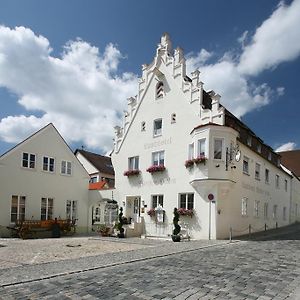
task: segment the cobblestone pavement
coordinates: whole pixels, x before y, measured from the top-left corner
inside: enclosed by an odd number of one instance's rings
[[[1,277],[0,299],[101,299],[204,299],[257,299],[261,300],[274,299],[300,299],[300,232],[286,233],[282,232],[280,236],[263,237],[263,241],[241,241],[233,243],[219,242],[214,245],[208,241],[177,243],[168,242],[153,244],[147,248],[132,251],[116,253],[116,257],[119,261],[111,260],[113,253],[102,255],[108,257],[109,263],[101,263],[102,256],[93,256],[84,266],[86,270],[53,275],[53,278],[46,278],[39,268],[48,269],[52,263],[32,265],[32,271],[27,269],[29,274],[36,270],[40,279],[30,275],[27,283],[17,283],[20,278],[9,275],[5,285]],[[77,264],[75,259],[62,262],[53,262],[68,265]],[[6,269],[2,269],[3,274],[10,272]],[[13,268],[17,273],[20,268]],[[96,266],[93,270],[92,265]]]

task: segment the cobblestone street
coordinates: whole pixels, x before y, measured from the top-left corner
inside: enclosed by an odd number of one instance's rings
[[[133,250],[116,254],[115,261],[111,260],[112,254],[105,254],[110,261],[102,264],[100,255],[85,259],[86,265],[81,261],[83,271],[79,271],[79,265],[67,274],[53,272],[53,279],[49,270],[47,279],[46,275],[39,272],[48,268],[53,269],[52,263],[34,265],[27,268],[28,274],[37,272],[39,278],[27,276],[30,282],[21,283],[12,275],[26,267],[6,269],[1,270],[1,278],[0,299],[12,299],[179,299],[258,299],[262,300],[273,299],[300,299],[300,233],[297,231],[266,238],[260,241],[236,241],[232,243],[225,241],[204,241],[176,243],[164,242],[150,244],[147,248]],[[65,261],[65,265],[76,264],[77,259]],[[5,274],[11,274],[4,279]],[[129,260],[128,252],[132,256]]]

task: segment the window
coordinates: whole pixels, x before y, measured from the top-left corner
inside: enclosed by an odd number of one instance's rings
[[[141,121],[141,131],[145,131],[146,127],[145,129],[146,123],[144,120],[142,123]]]
[[[259,201],[255,200],[254,205],[254,215],[255,217],[259,217]]]
[[[35,154],[27,153],[23,153],[22,160],[22,165],[24,168],[28,168],[33,169],[35,168],[36,155]]]
[[[279,175],[276,175],[275,178],[275,182],[276,188],[279,188]]]
[[[89,181],[89,183],[94,183],[98,182],[98,180],[97,176],[92,176]]]
[[[154,136],[158,136],[162,135],[162,119],[156,119],[158,120],[154,120],[154,129],[153,134]]]
[[[198,140],[198,151],[197,153],[198,157],[203,156],[205,156],[205,149],[206,143],[206,139],[202,139]]]
[[[77,200],[73,201],[71,200],[67,200],[66,203],[66,218],[70,220],[76,220],[77,218]]]
[[[176,123],[176,113],[172,113],[174,114],[171,114],[171,121],[172,125],[174,123]]]
[[[164,165],[164,151],[160,151],[156,152],[153,152],[152,155],[152,165],[156,166],[163,165]]]
[[[267,219],[268,217],[268,204],[266,201],[264,204],[264,218]]]
[[[289,190],[288,189],[288,182],[286,178],[285,180],[285,191]]]
[[[283,207],[283,220],[286,220],[286,207]]]
[[[269,169],[265,169],[265,183],[269,184]]]
[[[242,203],[241,212],[242,216],[246,216],[248,213],[248,198],[242,198]]]
[[[188,159],[193,159],[194,157],[194,143],[190,144],[189,144]]]
[[[247,145],[250,146],[252,145],[252,138],[249,134],[249,136],[247,136]]]
[[[154,209],[159,206],[163,207],[163,195],[152,195],[152,208]]]
[[[249,158],[245,156],[244,155],[243,164],[243,171],[245,174],[249,174]]]
[[[276,219],[277,217],[277,205],[274,205],[273,208],[273,219]]]
[[[268,160],[270,160],[271,162],[272,157],[272,153],[270,151],[268,154]]]
[[[128,169],[131,170],[139,170],[139,156],[134,156],[136,157],[132,157],[128,158]]]
[[[261,153],[261,144],[259,142],[257,145],[257,152],[260,153]]]
[[[260,164],[256,163],[255,168],[255,179],[260,180]]]
[[[50,172],[54,172],[54,168],[55,162],[54,158],[52,158],[44,156],[43,159],[43,170],[46,171]]]
[[[61,174],[70,175],[71,175],[72,171],[72,166],[71,162],[67,161],[62,161],[61,164]]]
[[[192,210],[194,207],[194,193],[182,193],[184,194],[179,194],[179,208],[182,208]]]
[[[214,159],[222,159],[222,155],[223,141],[222,139],[214,139]]]
[[[156,88],[156,99],[159,99],[163,98],[164,94],[164,86],[163,81],[162,83],[161,81],[157,83]]]
[[[53,198],[42,198],[41,201],[41,220],[51,220],[53,217]]]
[[[26,197],[24,196],[20,196],[14,195],[12,196],[11,207],[11,222],[14,222],[18,220],[24,220],[25,218],[25,205]]]

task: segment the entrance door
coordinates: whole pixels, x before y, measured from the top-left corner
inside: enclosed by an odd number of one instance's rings
[[[140,207],[141,201],[140,197],[135,197],[137,198],[134,198],[133,212],[133,216],[134,222],[139,222],[140,220]]]

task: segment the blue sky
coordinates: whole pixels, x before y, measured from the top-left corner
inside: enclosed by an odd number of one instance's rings
[[[300,148],[300,132],[298,112],[300,108],[300,87],[299,82],[300,60],[300,1],[267,1],[255,0],[249,1],[229,0],[191,1],[163,0],[141,1],[136,0],[76,1],[0,0],[0,154],[49,122],[53,122],[72,148],[83,146],[92,151],[104,153],[112,149],[113,126],[122,124],[120,117],[126,107],[126,98],[135,95],[137,91],[137,80],[141,73],[141,65],[152,61],[161,35],[166,31],[170,34],[174,48],[178,46],[184,48],[189,72],[199,68],[205,89],[213,89],[222,96],[221,102],[241,119],[268,144],[275,149],[283,145],[283,149]]]

